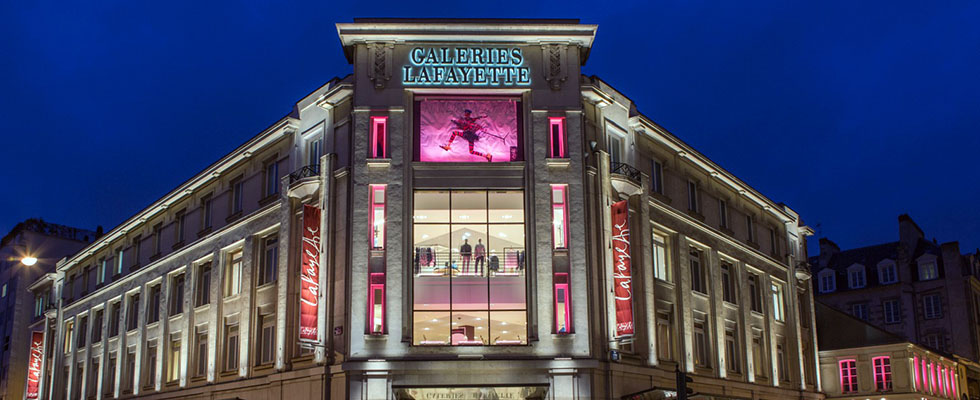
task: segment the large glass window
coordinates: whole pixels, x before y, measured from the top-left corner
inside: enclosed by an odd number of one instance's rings
[[[413,235],[414,317],[414,345],[514,345],[527,343],[526,310],[524,202],[522,191],[473,190],[459,191],[416,191],[414,195]]]
[[[672,282],[671,270],[668,264],[669,257],[667,239],[666,235],[654,231],[653,236],[653,247],[654,277],[663,281]]]

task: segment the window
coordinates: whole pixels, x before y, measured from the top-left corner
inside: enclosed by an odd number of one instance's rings
[[[855,317],[859,319],[867,321],[869,319],[868,308],[868,304],[866,303],[851,304],[851,314]]]
[[[927,261],[919,263],[919,279],[922,281],[932,280],[938,278],[938,270],[935,261]]]
[[[737,296],[735,283],[734,268],[732,264],[727,262],[722,262],[721,266],[723,295],[723,300],[729,303],[737,304]]]
[[[154,243],[154,249],[153,256],[158,256],[161,254],[162,246],[162,238],[161,234],[162,228],[162,223],[158,223],[153,227]]]
[[[763,312],[763,299],[762,297],[760,276],[751,272],[748,277],[749,288],[751,300],[751,310],[757,312]]]
[[[69,321],[65,323],[64,334],[64,350],[63,348],[64,353],[70,353],[71,349],[74,327],[74,321]]]
[[[157,378],[157,346],[155,342],[151,342],[147,345],[146,352],[146,379],[143,387],[152,388],[156,386]]]
[[[525,226],[524,221],[524,196],[522,191],[488,190],[467,190],[463,191],[418,191],[414,192],[413,232],[414,248],[413,269],[413,344],[418,345],[514,345],[527,343]]]
[[[319,162],[321,155],[323,141],[322,136],[318,133],[315,137],[307,142],[307,165],[319,166]]]
[[[129,297],[129,303],[127,315],[127,331],[135,330],[138,326],[140,294],[136,293]]]
[[[858,391],[857,382],[857,375],[856,360],[841,360],[839,363],[839,367],[842,393],[854,393]]]
[[[274,361],[275,351],[275,314],[269,314],[261,316],[260,339],[258,343],[259,347],[259,365],[270,364]]]
[[[121,314],[121,302],[117,301],[110,306],[109,335],[109,337],[116,337],[119,332],[119,326]]]
[[[385,199],[386,185],[369,185],[370,189],[370,203],[371,207],[370,216],[371,236],[370,238],[371,248],[375,250],[383,250],[385,245],[385,212],[386,214]]]
[[[278,269],[278,240],[277,236],[273,235],[262,239],[260,268],[259,279],[259,285],[263,285],[276,282]]]
[[[689,265],[691,280],[691,286],[692,290],[705,294],[707,293],[707,286],[705,280],[705,274],[703,269],[702,256],[702,251],[692,247],[689,253]]]
[[[727,371],[734,373],[740,373],[740,365],[738,357],[739,352],[736,328],[734,327],[728,327],[725,332],[725,356]]]
[[[896,266],[894,262],[886,262],[879,265],[879,284],[889,284],[898,282],[897,274],[897,270]]]
[[[101,342],[102,338],[102,332],[104,317],[104,310],[100,309],[94,312],[92,336],[92,343],[96,343]]]
[[[694,212],[699,212],[700,209],[699,206],[698,186],[696,182],[689,180],[687,184],[688,210]]]
[[[667,236],[658,232],[653,232],[653,246],[654,278],[673,283],[671,269],[669,265],[669,257]]]
[[[149,298],[147,304],[147,323],[153,323],[159,321],[160,315],[161,286],[162,285],[157,284],[149,288]]]
[[[828,269],[824,269],[819,273],[820,291],[822,293],[828,293],[832,292],[836,290],[836,285],[835,274],[834,270]]]
[[[929,371],[927,367],[927,362],[925,358],[920,361],[921,370],[922,384],[920,391],[924,393],[929,389]]]
[[[202,222],[201,226],[203,231],[212,227],[213,213],[213,201],[212,196],[209,194],[202,198]]]
[[[126,376],[123,377],[124,387],[124,391],[128,393],[132,393],[135,387],[136,379],[136,355],[135,346],[128,349],[126,360]]]
[[[657,346],[658,358],[662,360],[671,361],[673,360],[672,320],[672,313],[668,311],[658,311],[656,320],[657,328],[656,332],[657,336]]]
[[[371,158],[388,158],[387,149],[387,122],[388,118],[385,116],[370,116],[371,125],[370,152]]]
[[[746,215],[746,225],[747,237],[747,241],[751,242],[755,242],[755,234],[753,217],[750,215]]]
[[[103,386],[103,398],[107,398],[111,397],[115,391],[115,382],[117,363],[117,357],[115,352],[113,352],[108,354],[107,368],[107,372],[105,380]]]
[[[202,306],[210,303],[211,273],[211,262],[205,262],[198,267],[197,272],[198,276],[196,282],[197,287],[196,290],[196,306]]]
[[[46,306],[46,297],[42,294],[36,294],[35,297],[34,318],[36,319],[41,317],[44,313]]]
[[[695,366],[705,368],[710,367],[709,354],[709,345],[707,339],[707,334],[706,323],[703,316],[700,317],[696,316],[694,323],[694,336],[693,340],[694,348],[694,360]]]
[[[653,192],[660,194],[664,194],[663,181],[663,165],[659,162],[653,159],[651,168],[652,170],[651,178],[652,188]]]
[[[239,327],[237,323],[235,324],[226,326],[225,351],[225,371],[237,371],[239,368]]]
[[[114,275],[119,275],[122,273],[124,256],[124,252],[123,248],[119,248],[116,253],[117,253],[116,268]]]
[[[622,134],[610,126],[608,130],[609,154],[611,164],[617,164],[625,162],[624,153],[624,147],[626,139],[624,134]]]
[[[566,158],[565,143],[565,117],[549,117],[549,158]]]
[[[141,235],[136,235],[133,240],[132,244],[133,248],[133,268],[138,267],[140,264],[142,258],[141,254],[142,240]]]
[[[107,263],[105,258],[101,258],[98,262],[99,267],[97,273],[97,285],[100,285],[104,283],[106,279],[107,269]]]
[[[76,347],[78,349],[83,349],[86,345],[86,339],[88,328],[88,316],[84,316],[79,319],[79,327],[78,332],[76,335],[77,340]]]
[[[267,197],[272,196],[279,193],[279,182],[278,163],[275,157],[274,157],[266,163],[264,167],[265,195]]]
[[[242,252],[239,250],[228,255],[228,262],[226,263],[225,274],[224,291],[225,297],[231,297],[239,294],[241,289]]]
[[[727,202],[723,199],[719,199],[719,226],[724,229],[729,229],[728,212]]]
[[[567,227],[568,223],[567,208],[567,198],[566,193],[567,189],[567,185],[552,185],[552,194],[553,226],[553,241],[555,249],[564,249],[568,248],[568,236]]]
[[[863,265],[855,264],[848,268],[848,282],[849,288],[853,289],[858,288],[862,288],[866,286],[866,278],[865,269]]]
[[[937,319],[943,317],[942,304],[942,300],[940,294],[930,294],[922,297],[923,311],[925,319]]]
[[[790,382],[790,377],[788,364],[789,364],[787,357],[785,339],[779,338],[776,346],[777,360],[777,369],[779,376],[780,381],[786,382]]]
[[[168,364],[169,365],[167,382],[174,382],[180,380],[181,356],[181,343],[179,336],[175,335],[171,340]]]
[[[182,273],[172,278],[171,279],[169,302],[169,316],[178,315],[183,313],[184,293],[185,275]]]
[[[899,300],[892,299],[883,301],[883,311],[885,323],[889,324],[900,323],[901,321],[901,308]]]
[[[370,325],[369,330],[370,334],[384,334],[385,308],[385,272],[378,272],[376,273],[371,273],[369,279],[369,291],[368,295],[369,305],[369,310],[368,320]]]
[[[881,356],[872,358],[873,364],[874,380],[875,386],[877,391],[889,391],[892,389],[890,357],[886,356]]]
[[[571,310],[568,273],[554,273],[555,299],[555,333],[560,334],[572,333],[571,316]]]
[[[942,339],[941,335],[934,333],[925,336],[925,344],[931,348],[938,350],[942,350]]]
[[[231,186],[231,214],[234,215],[239,213],[243,211],[244,189],[244,183],[242,177],[239,177],[232,181]]]
[[[776,321],[785,321],[785,309],[783,287],[781,284],[773,282],[771,286],[773,305],[773,316]]]
[[[921,374],[920,371],[919,357],[916,354],[913,358],[914,376],[914,383],[913,390],[921,390],[922,388]]]
[[[519,98],[465,98],[429,97],[417,96],[416,107],[417,150],[418,162],[467,162],[474,163],[523,161],[522,125],[518,116],[522,104]]]
[[[176,213],[174,222],[175,226],[175,242],[178,244],[182,244],[185,239],[186,215],[185,210],[181,210]]]
[[[84,394],[81,389],[83,385],[83,381],[85,372],[84,362],[77,362],[75,369],[75,377],[73,381],[73,386],[74,386],[72,390],[75,394],[75,398],[83,398]]]
[[[207,375],[208,359],[208,340],[207,331],[200,328],[197,329],[196,339],[197,347],[195,377],[203,377]]]
[[[928,366],[929,368],[929,373],[930,389],[930,393],[936,393],[936,372],[935,363],[930,362]]]

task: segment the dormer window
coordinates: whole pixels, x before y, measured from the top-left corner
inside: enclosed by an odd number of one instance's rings
[[[836,286],[835,275],[834,271],[830,269],[825,269],[819,273],[819,289],[821,293],[827,293],[832,292],[836,290]]]
[[[890,260],[885,260],[878,264],[879,283],[883,284],[887,284],[896,283],[898,280],[897,274],[897,270],[896,266],[894,262]]]
[[[924,260],[920,260],[918,265],[919,275],[919,280],[924,281],[933,280],[938,278],[938,270],[937,265],[934,259],[926,259]]]
[[[855,264],[848,268],[848,285],[850,289],[862,288],[866,286],[866,276],[865,267],[859,264]]]

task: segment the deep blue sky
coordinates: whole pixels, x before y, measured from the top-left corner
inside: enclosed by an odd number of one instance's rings
[[[321,1],[283,5],[278,2],[162,2],[44,0],[0,2],[0,129],[3,139],[0,145],[0,235],[28,216],[88,228],[117,225],[290,111],[293,103],[331,78],[349,72],[333,24],[364,16],[433,17],[562,17],[600,25],[585,73],[598,75],[637,101],[641,111],[772,199],[790,204],[810,224],[845,248],[897,240],[897,215],[909,212],[932,239],[960,241],[964,252],[980,246],[980,174],[976,168],[980,137],[980,2],[844,1],[816,2],[667,1],[646,3],[610,2],[389,2]]]

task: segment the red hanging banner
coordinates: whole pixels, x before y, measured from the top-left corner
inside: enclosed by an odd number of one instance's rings
[[[321,237],[320,232],[320,209],[310,205],[304,205],[303,220],[302,252],[301,257],[302,263],[301,267],[300,324],[299,340],[318,341],[318,313],[320,258]]]
[[[623,200],[615,203],[611,206],[612,222],[613,275],[616,321],[616,337],[630,336],[634,334],[634,323],[632,305],[632,288],[630,242],[630,234],[627,201]]]
[[[39,387],[43,354],[43,350],[44,332],[34,331],[32,335],[27,377],[27,385],[26,398],[31,399],[37,399],[39,396]]]

